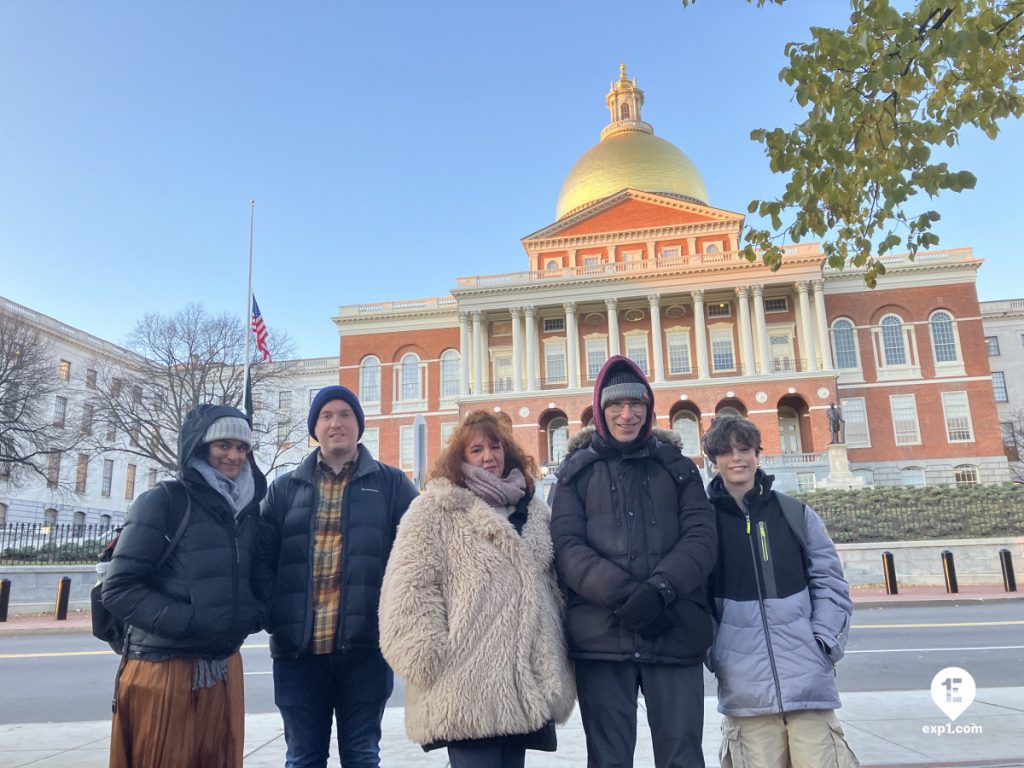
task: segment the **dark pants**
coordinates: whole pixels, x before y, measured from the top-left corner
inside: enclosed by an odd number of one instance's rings
[[[632,768],[637,732],[637,690],[643,690],[652,738],[656,768],[705,768],[701,744],[703,728],[703,674],[701,665],[682,666],[586,660],[576,659],[575,668],[579,706],[586,737],[589,768]]]
[[[282,714],[287,748],[285,768],[325,768],[329,757],[332,720],[337,721],[337,738],[342,768],[379,768],[379,746],[384,708],[393,688],[393,674],[378,650],[359,650],[319,655],[303,654],[296,658],[273,659],[273,672],[276,704]]]
[[[451,768],[523,768],[525,763],[525,748],[520,746],[521,740],[517,739],[512,742],[504,744],[495,744],[493,739],[486,739],[487,746],[475,746],[468,744],[448,747],[448,754]]]

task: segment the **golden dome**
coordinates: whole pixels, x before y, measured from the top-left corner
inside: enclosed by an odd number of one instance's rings
[[[642,121],[640,113],[643,102],[643,93],[634,82],[627,79],[623,64],[620,79],[613,83],[606,98],[612,119],[602,132],[602,140],[583,155],[570,171],[563,184],[558,200],[556,212],[557,219],[626,188],[679,195],[707,205],[708,197],[704,181],[690,159],[674,145],[654,135],[650,125]]]

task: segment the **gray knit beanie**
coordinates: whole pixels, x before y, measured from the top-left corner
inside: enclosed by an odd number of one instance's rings
[[[601,391],[600,400],[600,407],[605,408],[610,401],[625,399],[639,400],[648,403],[648,393],[646,385],[636,374],[633,370],[625,367],[609,375],[604,386]]]
[[[245,419],[239,417],[225,416],[214,421],[207,430],[203,438],[203,445],[220,440],[238,440],[252,447],[252,431]]]

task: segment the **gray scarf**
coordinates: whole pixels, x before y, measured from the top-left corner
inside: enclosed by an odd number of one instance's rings
[[[240,514],[252,500],[255,494],[255,484],[251,466],[247,460],[242,471],[234,481],[216,470],[206,461],[193,454],[188,460],[187,466],[196,469],[201,475],[210,487],[217,491],[227,502],[236,517]]]
[[[463,476],[468,489],[492,507],[514,506],[525,495],[526,489],[525,475],[517,468],[513,469],[503,478],[499,478],[482,468],[463,462],[462,467]]]

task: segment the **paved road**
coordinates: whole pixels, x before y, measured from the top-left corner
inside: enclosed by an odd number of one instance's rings
[[[946,666],[962,666],[972,673],[979,687],[1024,686],[1024,600],[993,603],[915,607],[895,605],[856,611],[847,658],[838,666],[840,689],[846,691],[927,690],[935,673]],[[110,652],[101,650],[97,641],[87,635],[0,636],[0,723],[67,722],[97,720],[108,718],[113,676],[119,659]],[[265,635],[256,635],[243,650],[246,673],[247,712],[254,713],[274,712],[270,658]],[[399,681],[391,706],[404,705],[404,692]],[[714,693],[714,679],[706,676],[707,692]]]

